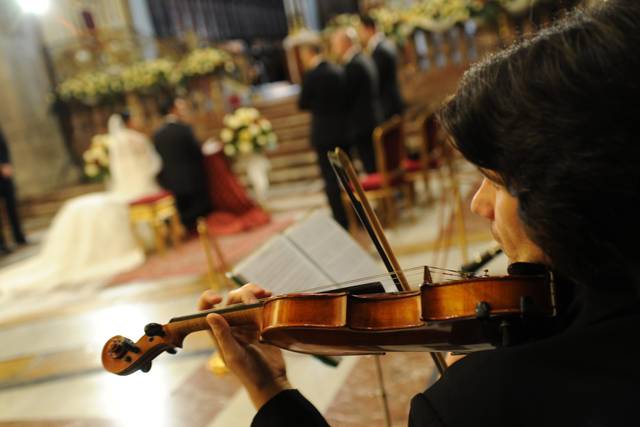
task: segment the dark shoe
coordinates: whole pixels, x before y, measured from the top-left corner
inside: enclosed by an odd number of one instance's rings
[[[16,239],[16,245],[21,246],[28,245],[29,243],[29,242],[23,235],[23,237]]]
[[[1,247],[0,245],[0,256],[5,256],[11,254],[12,251],[6,246],[2,245]]]

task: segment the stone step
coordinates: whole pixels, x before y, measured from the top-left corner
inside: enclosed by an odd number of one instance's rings
[[[315,152],[306,150],[304,151],[289,153],[285,155],[281,155],[274,157],[268,157],[271,167],[271,172],[279,170],[287,169],[304,165],[312,165],[317,163],[317,156]],[[247,161],[243,158],[238,158],[233,165],[233,171],[237,174],[242,174],[246,173],[247,167]]]
[[[294,127],[285,129],[274,129],[279,141],[284,142],[301,138],[309,138],[310,136],[309,126],[302,126],[298,127]]]
[[[308,180],[314,180],[320,178],[320,172],[318,164],[302,164],[300,165],[292,166],[282,169],[270,170],[268,173],[269,181],[271,185],[276,185],[291,182],[296,182]],[[250,187],[246,174],[242,173],[237,174],[237,175],[240,182],[246,187]]]
[[[276,150],[267,153],[267,157],[272,158],[289,155],[293,153],[308,152],[314,151],[313,150],[307,137],[288,141],[279,144]]]
[[[255,102],[254,107],[256,108],[262,113],[270,116],[271,117],[277,117],[284,116],[289,114],[293,111],[299,111],[297,103],[298,101],[298,95],[285,98],[281,98],[276,101]]]
[[[311,118],[310,114],[306,113],[298,112],[298,113],[279,118],[273,118],[269,119],[275,131],[276,130],[282,130],[289,129],[295,127],[299,127],[304,126],[308,128],[311,122]]]

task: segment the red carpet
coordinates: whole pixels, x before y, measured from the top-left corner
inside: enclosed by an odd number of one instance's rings
[[[148,255],[146,262],[138,268],[115,276],[110,282],[108,286],[112,286],[134,281],[163,279],[171,276],[192,275],[203,275],[207,273],[207,266],[204,251],[201,243],[197,237],[192,237],[177,248],[169,251],[163,255],[153,254]],[[219,237],[218,241],[227,263],[232,265],[250,254],[271,237],[283,230],[294,222],[293,215],[279,218],[272,218],[271,222],[263,226],[242,233]]]

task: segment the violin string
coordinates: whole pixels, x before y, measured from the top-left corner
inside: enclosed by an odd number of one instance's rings
[[[394,270],[389,272],[368,276],[353,279],[341,282],[321,285],[306,289],[305,292],[311,292],[332,289],[337,289],[350,285],[378,279],[396,278],[401,274],[405,275],[405,277],[410,275],[414,278],[422,279],[425,265],[401,270]],[[442,276],[454,278],[452,280],[468,277],[470,275],[459,271],[435,267],[429,267],[430,272]]]

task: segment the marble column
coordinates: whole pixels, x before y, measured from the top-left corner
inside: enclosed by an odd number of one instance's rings
[[[66,151],[56,117],[49,110],[48,96],[50,92],[50,85],[37,28],[36,17],[16,13],[10,24],[0,29],[0,91],[2,98],[0,105],[0,123],[10,148],[15,170],[15,179],[20,197],[44,194],[77,180],[79,171],[72,165]]]

